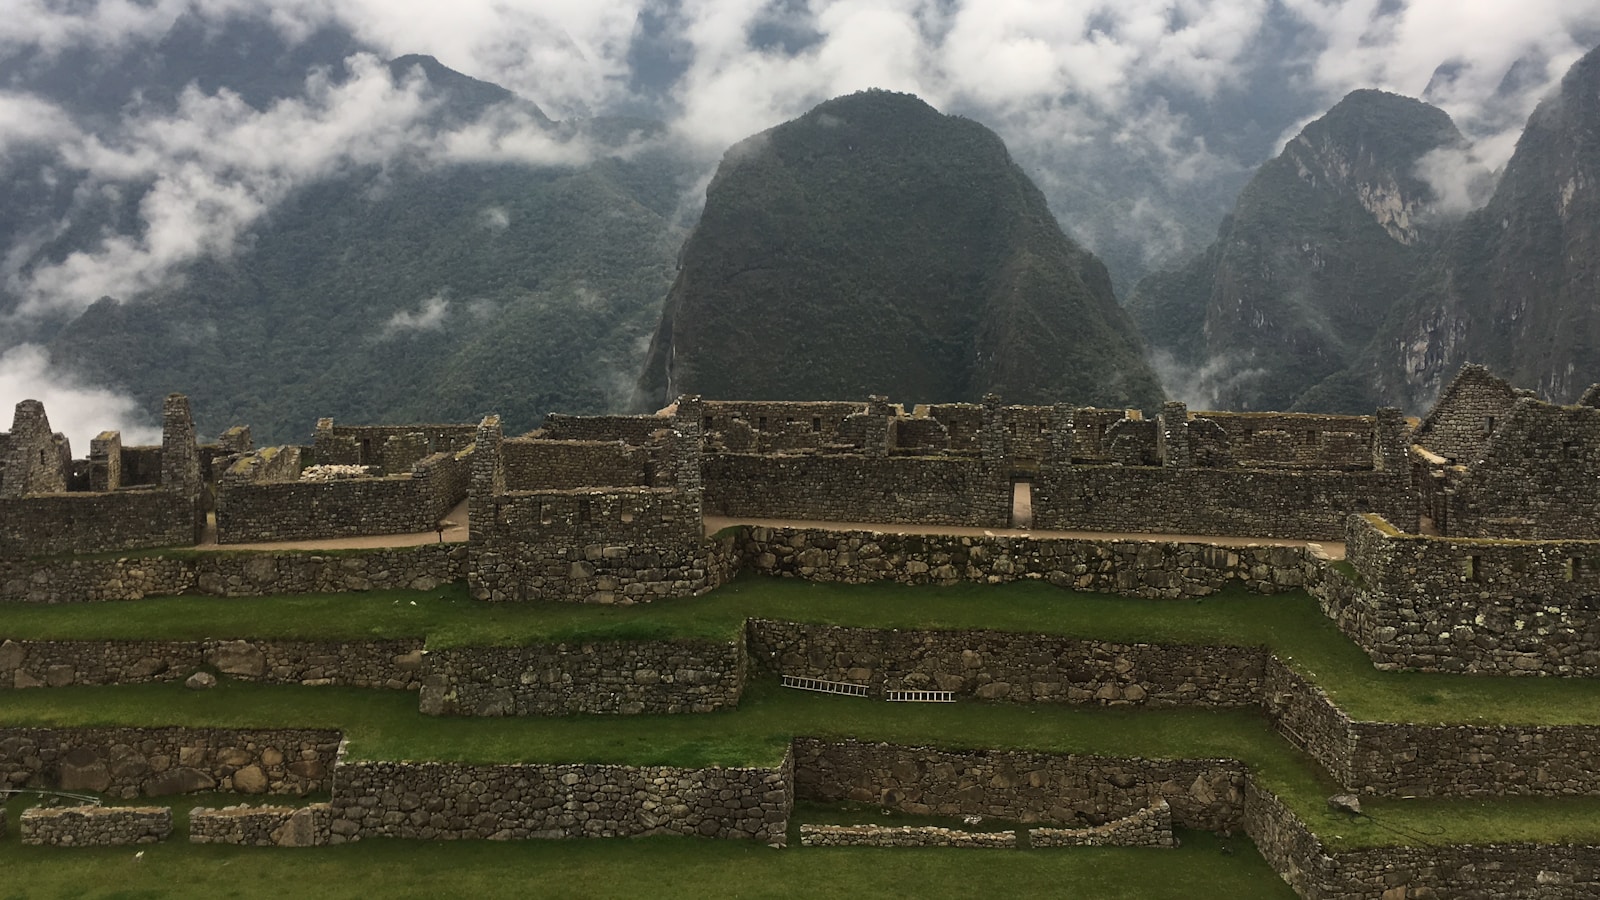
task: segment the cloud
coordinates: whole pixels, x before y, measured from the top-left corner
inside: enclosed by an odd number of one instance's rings
[[[445,320],[451,303],[438,294],[423,301],[415,312],[403,310],[395,312],[384,324],[379,338],[388,339],[407,332],[443,331],[445,324]]]
[[[395,80],[385,64],[369,54],[349,58],[345,72],[314,71],[306,81],[304,94],[257,111],[230,91],[207,94],[192,86],[183,92],[174,111],[134,107],[116,127],[102,134],[76,134],[58,144],[59,166],[89,179],[80,192],[131,190],[138,196],[138,226],[102,236],[93,247],[27,268],[14,264],[8,271],[8,290],[21,299],[16,313],[26,318],[54,311],[77,312],[103,295],[129,299],[171,282],[187,263],[202,256],[227,257],[253,224],[300,185],[361,167],[387,166],[403,160],[420,166],[464,162],[512,162],[542,166],[579,164],[594,151],[585,140],[554,134],[522,110],[500,105],[455,130],[438,131],[428,118],[437,105],[419,71]],[[0,123],[7,108],[0,94]]]
[[[10,429],[10,411],[16,403],[28,398],[43,402],[53,430],[67,435],[75,456],[81,458],[87,454],[92,437],[105,430],[121,430],[124,445],[160,444],[160,428],[151,426],[151,420],[133,399],[108,389],[90,386],[51,365],[45,349],[35,344],[21,344],[0,354],[0,399],[5,417],[0,428]]]

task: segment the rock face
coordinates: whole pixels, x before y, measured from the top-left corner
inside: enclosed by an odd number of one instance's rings
[[[1555,402],[1573,402],[1600,374],[1600,305],[1596,305],[1596,278],[1600,276],[1600,49],[1578,61],[1564,78],[1559,92],[1541,103],[1533,113],[1488,205],[1469,216],[1420,278],[1400,320],[1372,348],[1373,361],[1363,376],[1373,379],[1381,398],[1418,409],[1432,399],[1465,361],[1485,364],[1518,385],[1528,385]]]
[[[1128,305],[1154,350],[1171,360],[1167,389],[1201,407],[1242,410],[1305,409],[1326,412],[1368,412],[1374,406],[1369,393],[1334,383],[1318,385],[1359,357],[1448,225],[1435,211],[1435,192],[1419,175],[1419,165],[1433,154],[1461,148],[1464,140],[1445,112],[1418,100],[1366,89],[1351,94],[1289,142],[1281,155],[1265,164],[1240,195],[1234,213],[1223,222],[1213,247],[1181,268],[1145,278],[1137,286]]]
[[[682,392],[727,399],[859,399],[875,393],[906,401],[975,400],[992,391],[1016,403],[1070,402],[1107,406],[1155,404],[1160,393],[1131,322],[1115,301],[1104,265],[1064,236],[1038,190],[1012,161],[999,137],[975,122],[943,115],[911,95],[869,91],[831,100],[795,119],[730,148],[707,191],[706,211],[685,246],[640,382],[640,405],[657,405]]]

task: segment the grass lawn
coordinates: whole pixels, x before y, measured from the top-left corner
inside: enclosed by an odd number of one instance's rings
[[[1354,718],[1377,721],[1529,725],[1600,724],[1600,680],[1382,672],[1319,611],[1314,600],[1302,592],[1262,597],[1237,587],[1198,601],[1145,600],[1070,591],[1032,580],[1005,585],[904,586],[895,584],[846,585],[749,576],[702,597],[623,607],[574,604],[489,604],[470,600],[461,584],[428,592],[400,591],[246,599],[191,597],[155,598],[135,602],[48,606],[0,605],[0,637],[22,639],[173,639],[226,638],[335,639],[425,637],[431,647],[684,637],[730,639],[748,616],[882,628],[984,629],[1057,634],[1110,640],[1269,647],[1316,681]]]
[[[230,727],[324,727],[344,730],[352,758],[423,759],[474,763],[577,762],[688,766],[776,765],[793,735],[880,741],[955,749],[996,747],[1123,757],[1238,759],[1337,847],[1457,841],[1600,841],[1600,799],[1371,800],[1371,818],[1352,821],[1325,808],[1325,797],[1340,791],[1318,767],[1275,732],[1263,716],[1248,710],[1169,710],[997,704],[895,704],[785,690],[768,681],[752,682],[740,709],[703,715],[530,718],[440,718],[419,715],[410,693],[323,687],[274,686],[225,681],[216,689],[195,693],[175,684],[69,688],[12,692],[0,708],[0,726],[175,725]]]
[[[19,846],[14,837],[5,841],[0,900],[60,898],[196,898],[295,898],[299,900],[368,896],[398,899],[447,897],[634,898],[701,900],[705,898],[882,897],[946,898],[1062,896],[1119,900],[1286,900],[1295,896],[1245,840],[1223,840],[1206,833],[1183,832],[1181,849],[1086,848],[1030,850],[799,848],[777,850],[748,842],[666,837],[632,839],[514,842],[369,840],[337,847],[285,850],[188,844],[179,839],[143,848],[62,849]]]

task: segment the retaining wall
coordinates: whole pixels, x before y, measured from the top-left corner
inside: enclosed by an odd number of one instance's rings
[[[1201,543],[1032,538],[997,536],[900,535],[876,532],[789,528],[747,527],[739,531],[740,553],[746,568],[760,574],[852,583],[891,581],[910,584],[1000,583],[1024,579],[1043,579],[1061,587],[1134,596],[1172,599],[1210,594],[1235,581],[1258,593],[1273,593],[1304,586],[1313,565],[1303,548],[1259,545],[1233,548]]]
[[[33,787],[102,793],[117,797],[160,796],[201,791],[228,791],[298,795],[327,790],[340,736],[335,732],[298,729],[254,730],[145,727],[89,727],[81,728],[0,728],[0,782],[13,787]]]
[[[935,847],[990,848],[1014,849],[1017,845],[1016,831],[980,832],[961,831],[940,827],[924,826],[841,825],[803,824],[799,828],[802,847]]]
[[[381,836],[420,839],[498,839],[605,837],[663,834],[752,839],[782,846],[793,801],[789,758],[772,768],[684,768],[652,766],[525,764],[517,765],[344,761],[338,767],[332,802],[331,843]]]
[[[1074,826],[1098,825],[1133,814],[1161,798],[1171,805],[1174,824],[1217,831],[1237,827],[1242,820],[1246,774],[1242,764],[1232,760],[1171,760],[1119,759],[1019,751],[957,751],[850,741],[834,742],[798,737],[793,744],[796,798],[827,803],[852,800],[917,815],[959,816],[976,815],[1022,822]]]
[[[744,684],[747,658],[742,634],[736,641],[681,640],[663,641],[600,641],[508,647],[471,647],[433,650],[426,655],[427,675],[421,693],[422,712],[437,715],[509,716],[587,714],[699,713],[737,706]]]
[[[182,681],[206,664],[238,679],[273,683],[349,685],[359,687],[415,690],[421,685],[422,640],[318,642],[274,640],[131,641],[5,641],[0,644],[0,689]]]
[[[231,806],[220,808],[194,807],[189,814],[189,838],[192,843],[211,843],[250,846],[301,847],[326,845],[330,839],[331,811],[329,804],[321,803],[303,807]]]
[[[748,648],[758,667],[773,673],[865,685],[879,699],[889,690],[941,690],[965,697],[1013,702],[1056,702],[1119,705],[1236,707],[1259,703],[1266,652],[1263,648],[1130,644],[1044,635],[971,630],[951,631],[869,629],[752,619],[747,622]]]
[[[229,551],[186,554],[182,556],[128,556],[110,559],[70,559],[0,560],[0,602],[55,603],[129,600],[190,593],[236,597],[410,588],[424,590],[465,579],[468,551],[464,542],[327,553],[312,551]]]
[[[81,847],[156,843],[166,839],[172,831],[172,809],[165,807],[116,807],[82,806],[59,808],[31,808],[23,811],[20,821],[20,835],[23,844]]]

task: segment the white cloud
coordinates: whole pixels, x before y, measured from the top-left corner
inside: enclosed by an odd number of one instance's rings
[[[405,310],[397,311],[386,321],[381,330],[380,338],[387,339],[407,332],[442,331],[451,303],[438,294],[423,301],[415,312]]]
[[[104,388],[93,387],[50,365],[47,352],[36,344],[21,344],[0,354],[0,402],[5,419],[0,424],[0,429],[9,429],[11,410],[21,400],[34,399],[43,402],[53,430],[66,434],[76,457],[84,457],[94,436],[105,430],[121,430],[124,445],[158,444],[161,438],[160,427],[152,427],[150,419],[131,398]]]

